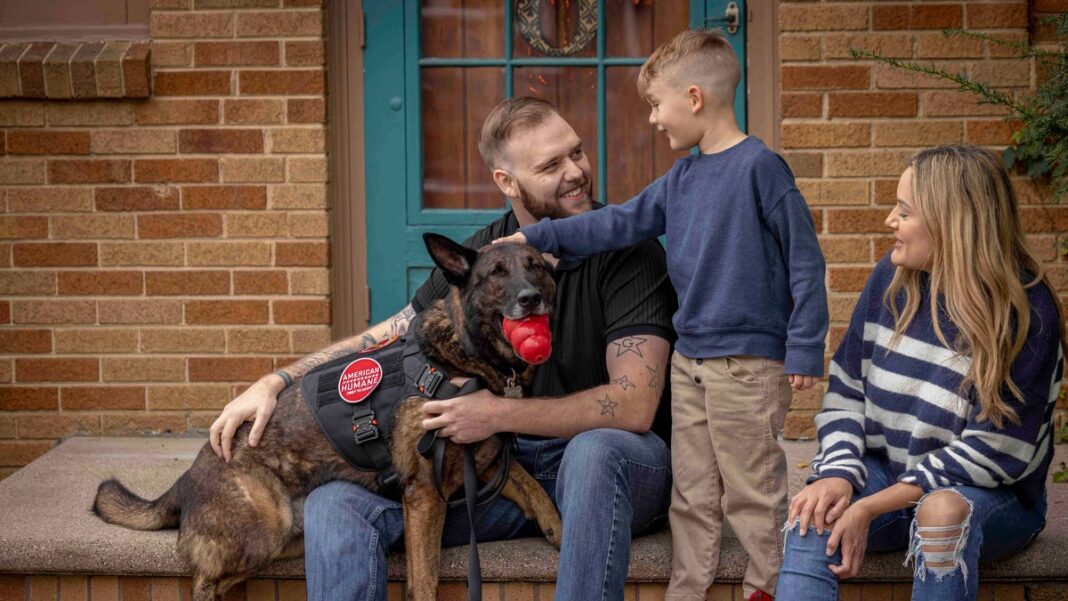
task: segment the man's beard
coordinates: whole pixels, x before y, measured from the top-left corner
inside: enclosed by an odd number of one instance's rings
[[[594,205],[593,200],[593,191],[592,182],[585,183],[586,197],[581,203],[565,206],[558,200],[543,201],[535,198],[517,181],[518,195],[518,200],[529,214],[536,220],[540,220],[544,218],[556,219],[563,218],[582,213],[592,209]]]

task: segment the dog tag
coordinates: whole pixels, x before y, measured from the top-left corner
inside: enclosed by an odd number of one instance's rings
[[[352,404],[359,403],[367,398],[381,382],[383,375],[383,371],[379,362],[371,358],[361,358],[348,364],[343,371],[338,382],[338,394],[345,401]]]
[[[514,375],[508,378],[504,390],[504,397],[515,399],[523,398],[523,394],[522,387],[516,384]]]

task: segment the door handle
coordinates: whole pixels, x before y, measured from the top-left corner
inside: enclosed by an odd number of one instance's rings
[[[731,35],[736,34],[739,28],[740,18],[740,11],[737,2],[728,2],[723,17],[706,19],[706,25],[716,24],[719,25],[725,25],[727,33]]]

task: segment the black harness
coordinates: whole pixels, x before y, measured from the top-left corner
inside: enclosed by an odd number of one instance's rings
[[[452,384],[443,366],[424,355],[414,335],[406,338],[395,339],[334,360],[318,367],[304,376],[300,384],[301,391],[323,433],[334,448],[355,470],[376,472],[376,481],[384,495],[397,500],[403,492],[389,450],[396,408],[402,400],[414,396],[442,400],[471,393],[483,388],[479,378],[472,378],[460,388]],[[502,449],[499,457],[500,467],[492,480],[479,491],[477,484],[477,474],[472,447],[464,444],[464,498],[451,501],[445,498],[440,482],[443,465],[446,440],[434,430],[425,433],[418,445],[418,452],[433,462],[434,482],[440,496],[452,507],[466,504],[471,527],[468,568],[469,600],[481,600],[481,580],[474,523],[474,507],[493,502],[507,480],[514,435],[502,435]],[[342,388],[349,389],[353,374],[350,366],[372,365],[364,359],[370,359],[380,367],[378,383],[366,397],[356,402],[346,402]]]

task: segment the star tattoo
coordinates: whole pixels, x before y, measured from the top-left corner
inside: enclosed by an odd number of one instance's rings
[[[658,389],[658,390],[662,388],[664,383],[662,374],[659,371],[659,369],[651,366],[646,366],[646,368],[649,373],[650,378],[649,385],[650,388]]]
[[[616,347],[617,351],[616,358],[627,353],[633,353],[639,357],[643,357],[640,347],[648,340],[642,337],[631,337],[629,336],[610,343]]]
[[[624,391],[637,386],[630,382],[628,376],[624,374],[621,378],[613,380],[612,382],[621,386]]]
[[[618,405],[618,403],[612,400],[607,396],[603,399],[597,400],[601,406],[601,415],[610,414],[615,418],[615,409]]]

